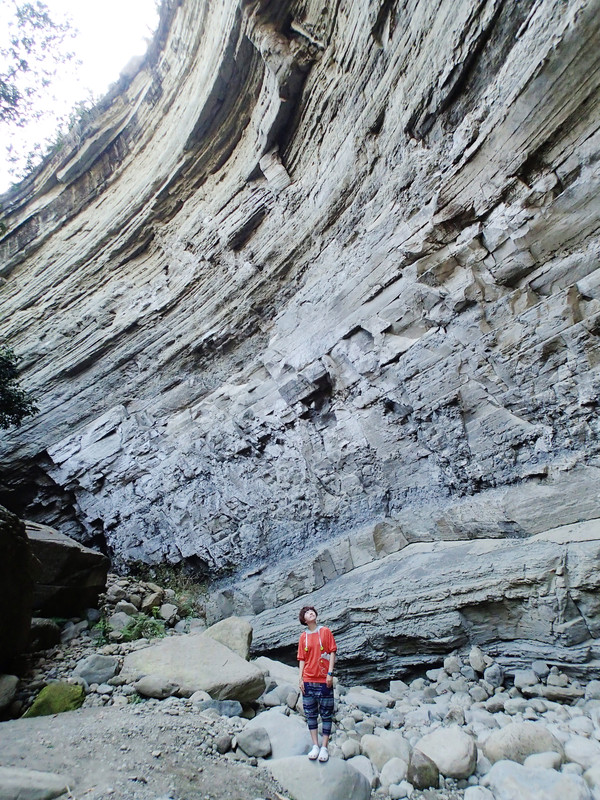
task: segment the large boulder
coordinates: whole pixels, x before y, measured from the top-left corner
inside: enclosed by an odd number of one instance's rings
[[[253,630],[251,625],[247,620],[233,616],[224,619],[208,628],[203,632],[208,636],[210,636],[238,654],[244,659],[248,660],[251,646]]]
[[[528,756],[536,753],[555,752],[564,757],[563,747],[553,734],[542,724],[530,722],[515,722],[491,733],[484,743],[484,753],[492,763],[503,760],[515,761],[522,764]]]
[[[73,675],[82,678],[89,684],[98,683],[104,683],[109,680],[117,674],[119,667],[119,659],[113,656],[94,653],[78,661],[73,671]]]
[[[475,769],[477,761],[477,749],[474,739],[457,726],[452,726],[448,728],[439,728],[423,737],[416,743],[415,748],[422,752],[434,762],[442,775],[461,780],[469,777]]]
[[[46,618],[33,617],[31,621],[28,649],[34,652],[49,649],[59,643],[61,639],[61,630],[58,624],[52,619]]]
[[[436,764],[431,758],[415,748],[411,753],[407,773],[407,780],[417,789],[425,789],[431,787],[437,787],[439,782],[439,770]]]
[[[0,669],[9,663],[11,658],[27,648],[32,613],[33,595],[33,582],[30,550],[24,524],[19,518],[0,506],[0,602],[4,610],[0,617]]]
[[[83,687],[79,685],[60,682],[56,682],[47,685],[39,692],[32,705],[24,715],[25,718],[43,716],[61,713],[74,710],[81,707],[85,699],[85,693]]]
[[[72,781],[65,777],[56,774],[14,767],[0,767],[0,800],[50,800],[67,793]]]
[[[375,765],[380,772],[385,764],[393,758],[399,758],[408,763],[410,756],[410,746],[399,731],[385,731],[380,735],[366,734],[361,737],[360,744],[361,752],[369,758]]]
[[[295,800],[370,800],[371,788],[367,779],[358,771],[346,762],[332,757],[326,764],[309,761],[304,755],[282,759],[267,763],[274,777]]]
[[[260,669],[205,633],[191,633],[186,635],[165,638],[159,642],[129,654],[124,659],[123,674],[140,677],[144,675],[160,675],[179,685],[181,695],[190,696],[198,690],[206,691],[212,698],[238,700],[243,703],[253,701],[262,694],[265,688],[264,676]]]
[[[271,745],[272,759],[283,759],[293,756],[304,755],[309,752],[312,745],[307,726],[297,716],[288,716],[279,708],[273,708],[259,714],[247,723],[244,729],[245,733],[263,729],[267,732]]]
[[[578,764],[585,770],[600,764],[600,743],[594,739],[591,739],[584,736],[577,735],[571,737],[565,742],[564,747],[565,756],[568,761]]]
[[[31,522],[25,522],[33,558],[35,582],[33,605],[36,612],[43,616],[72,616],[89,607],[97,607],[99,594],[105,590],[108,570],[110,562],[106,556],[81,544],[50,527]]]
[[[252,726],[254,727],[243,729],[237,736],[237,744],[245,754],[251,757],[266,757],[270,755],[272,750],[270,737],[266,729],[262,727]]]
[[[592,795],[584,779],[578,775],[566,773],[561,773],[551,769],[529,769],[513,761],[497,761],[482,780],[483,787],[489,787],[495,800],[543,800],[592,800]]]
[[[298,668],[290,666],[279,661],[263,656],[255,658],[252,663],[256,664],[263,673],[273,679],[279,685],[289,685],[298,686]]]

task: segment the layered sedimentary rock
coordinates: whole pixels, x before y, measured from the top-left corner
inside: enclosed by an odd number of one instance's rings
[[[554,529],[524,540],[506,539],[420,543],[406,546],[402,551],[384,556],[333,579],[301,600],[322,610],[322,620],[336,631],[342,673],[355,679],[382,680],[392,674],[401,675],[428,664],[437,664],[449,651],[467,649],[475,642],[498,657],[498,661],[512,670],[540,657],[567,666],[574,675],[588,676],[596,674],[600,663],[599,573],[597,567],[600,550],[600,526],[596,521]],[[255,620],[254,650],[259,653],[268,648],[282,658],[294,660],[299,629],[297,619],[298,601],[259,613]]]
[[[598,498],[599,170],[600,5],[593,0],[502,2],[330,2],[306,0],[207,3],[185,0],[166,6],[154,48],[139,69],[124,77],[73,148],[61,151],[24,185],[2,199],[0,331],[24,357],[24,380],[37,392],[41,413],[1,443],[5,503],[84,541],[101,543],[118,563],[183,561],[212,574],[233,573],[213,606],[216,614],[243,608],[261,613],[331,583],[348,588],[353,570],[409,570],[409,553],[440,540],[501,540],[493,548],[545,548],[533,542],[505,542],[600,518]],[[473,544],[453,550],[467,570],[482,552]],[[555,575],[555,556],[545,559],[548,576]],[[388,644],[403,635],[394,622]],[[423,587],[436,579],[422,570]],[[516,580],[506,572],[505,591]]]

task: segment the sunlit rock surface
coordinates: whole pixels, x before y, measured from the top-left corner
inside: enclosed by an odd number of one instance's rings
[[[166,6],[156,42],[140,72],[122,79],[92,122],[36,175],[2,199],[0,332],[24,358],[24,381],[38,395],[41,414],[1,440],[4,504],[87,542],[104,545],[116,561],[179,562],[228,577],[213,605],[215,617],[233,610],[263,614],[320,587],[350,599],[353,570],[366,570],[377,585],[377,565],[403,573],[411,549],[427,542],[484,539],[502,551],[537,556],[538,542],[506,542],[599,518],[598,376],[600,319],[599,168],[600,3],[595,0],[376,2],[186,0]],[[481,551],[474,544],[454,546],[460,575],[475,574]],[[499,598],[517,579],[508,567],[493,594]],[[561,559],[551,556],[544,568],[551,583]],[[490,641],[499,635],[491,619],[479,637]],[[401,619],[389,627],[391,639],[403,636]],[[289,629],[274,646],[286,647],[296,635]],[[422,570],[422,589],[437,578]],[[505,638],[524,639],[514,625]],[[549,642],[559,638],[548,620]]]

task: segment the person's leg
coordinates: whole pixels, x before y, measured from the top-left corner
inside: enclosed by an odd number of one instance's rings
[[[334,700],[333,689],[323,686],[319,703],[319,707],[322,723],[322,744],[319,756],[319,761],[325,761],[329,758],[327,749],[331,733],[332,725],[332,719],[334,707]]]
[[[312,760],[316,759],[319,753],[318,740],[318,698],[314,696],[313,689],[307,684],[305,684],[305,691],[303,697],[303,707],[308,727],[313,744],[313,748],[309,754],[309,758]]]

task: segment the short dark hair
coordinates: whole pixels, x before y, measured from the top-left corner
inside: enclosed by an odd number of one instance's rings
[[[310,610],[314,611],[316,617],[319,614],[314,606],[304,606],[299,613],[299,620],[301,624],[305,624],[305,613]]]

